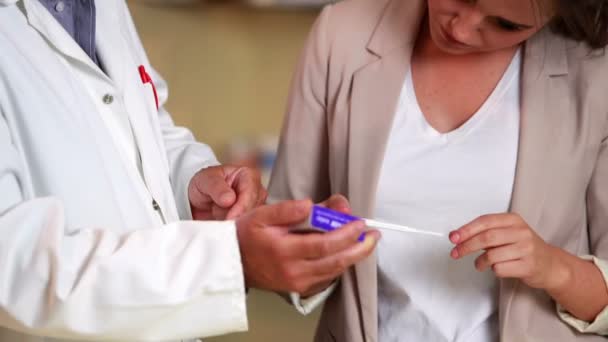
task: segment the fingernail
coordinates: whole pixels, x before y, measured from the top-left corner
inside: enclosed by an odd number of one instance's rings
[[[460,234],[456,231],[454,231],[450,233],[450,240],[454,243],[458,243],[460,240]]]
[[[450,254],[452,258],[457,259],[459,257],[459,253],[457,249],[458,248],[454,248],[451,252]]]
[[[375,244],[376,241],[374,237],[370,234],[366,234],[365,238],[363,242],[363,243],[366,248],[371,247]]]

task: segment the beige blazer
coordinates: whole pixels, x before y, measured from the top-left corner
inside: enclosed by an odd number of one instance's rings
[[[377,183],[389,132],[417,33],[425,10],[425,0],[349,0],[326,8],[314,26],[294,78],[282,135],[279,153],[270,188],[273,199],[308,198],[321,200],[333,193],[343,193],[350,199],[354,212],[363,216],[372,215]],[[511,210],[521,215],[547,242],[578,255],[591,254],[608,259],[608,57],[560,37],[546,29],[525,44],[522,80],[522,110],[519,154]],[[326,302],[315,341],[366,342],[377,341],[377,280],[376,257],[371,257],[344,274],[337,289]],[[501,280],[499,294],[500,337],[502,341],[516,342],[537,341],[604,341],[603,337],[592,334],[580,334],[559,319],[553,301],[543,291],[531,289],[517,280]]]

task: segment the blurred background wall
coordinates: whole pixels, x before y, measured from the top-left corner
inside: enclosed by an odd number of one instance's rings
[[[198,139],[211,145],[223,162],[256,164],[269,172],[281,123],[292,72],[310,27],[318,13],[319,5],[295,8],[288,6],[271,6],[276,0],[251,0],[256,6],[235,1],[148,0],[129,0],[129,6],[152,64],[168,82],[170,94],[167,106],[177,124],[189,127]],[[319,312],[307,317],[302,317],[276,295],[254,291],[247,298],[251,332],[206,339],[210,342],[280,341],[299,342],[311,341]],[[325,0],[286,0],[302,5],[309,1],[319,4]]]

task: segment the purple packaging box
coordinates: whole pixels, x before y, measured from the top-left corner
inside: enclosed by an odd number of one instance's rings
[[[308,223],[310,228],[318,231],[327,232],[332,231],[341,227],[346,224],[355,221],[362,220],[358,217],[346,214],[340,212],[316,205],[312,209]],[[359,241],[363,241],[365,237],[365,232],[359,237]]]

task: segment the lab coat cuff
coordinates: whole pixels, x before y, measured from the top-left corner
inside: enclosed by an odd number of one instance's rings
[[[201,229],[215,229],[219,235],[215,237],[222,242],[225,253],[219,256],[222,260],[223,275],[214,286],[206,287],[201,294],[202,297],[208,297],[211,292],[215,294],[217,306],[216,309],[216,316],[226,315],[225,319],[219,320],[225,322],[226,326],[221,328],[217,328],[218,331],[229,331],[236,332],[248,330],[248,323],[246,301],[247,296],[244,275],[236,225],[234,221],[220,221],[212,222],[194,221],[199,224]],[[211,309],[206,305],[200,309],[208,312]],[[213,228],[209,227],[211,223],[219,226]],[[199,272],[205,272],[204,269]]]
[[[299,312],[303,315],[307,315],[311,313],[325,301],[331,294],[335,289],[337,285],[337,282],[334,282],[327,288],[321,292],[313,296],[306,298],[301,298],[300,294],[294,292],[290,293],[290,299],[295,308]]]
[[[608,307],[604,308],[604,310],[598,314],[592,322],[589,322],[578,319],[567,312],[561,305],[557,304],[557,311],[559,318],[576,330],[581,333],[589,334],[608,335]],[[598,268],[601,272],[605,281],[608,283],[608,261],[589,255],[581,256],[582,259],[592,261]]]

